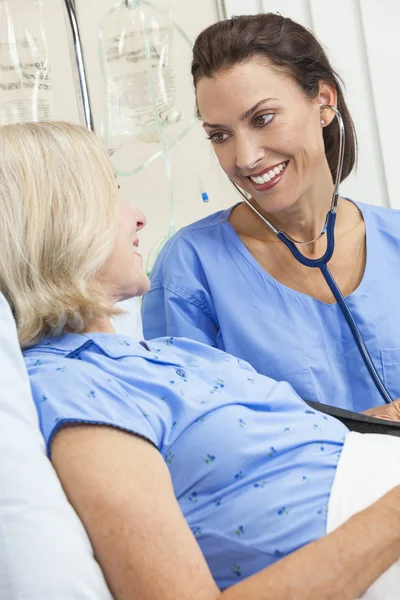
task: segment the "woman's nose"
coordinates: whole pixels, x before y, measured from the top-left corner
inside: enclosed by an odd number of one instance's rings
[[[250,173],[264,157],[265,153],[262,147],[249,135],[245,134],[236,138],[236,166],[245,174]]]
[[[134,211],[135,211],[135,215],[137,226],[137,231],[138,231],[142,230],[145,226],[147,222],[146,216],[139,210],[135,208]]]

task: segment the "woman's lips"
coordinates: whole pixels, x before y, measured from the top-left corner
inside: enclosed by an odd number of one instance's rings
[[[283,163],[279,163],[276,167],[270,167],[266,169],[259,174],[247,177],[254,189],[258,191],[265,191],[270,189],[276,186],[282,179],[286,171],[289,161]],[[256,183],[252,178],[256,177],[260,178],[268,174],[269,181],[265,181],[262,183]],[[278,173],[274,172],[273,178],[269,174],[275,168],[279,168],[279,165],[283,165],[283,169]]]

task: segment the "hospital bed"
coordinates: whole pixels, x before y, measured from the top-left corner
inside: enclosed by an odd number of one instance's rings
[[[79,519],[66,498],[55,472],[45,454],[45,444],[40,432],[38,418],[31,395],[29,382],[22,355],[18,343],[14,320],[4,297],[0,295],[0,600],[112,600],[101,570],[95,560],[89,539]],[[392,423],[325,406],[309,403],[313,408],[336,415],[351,429],[388,433],[400,435],[400,423]],[[137,339],[141,338],[141,323],[139,307],[135,299],[122,305],[128,314],[117,318],[115,325],[117,332],[131,335]]]

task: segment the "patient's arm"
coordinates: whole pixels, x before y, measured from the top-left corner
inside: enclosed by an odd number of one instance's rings
[[[56,434],[52,448],[52,460],[68,496],[89,533],[96,555],[116,600],[240,600],[334,600],[352,600],[359,595],[400,556],[400,488],[396,488],[371,507],[355,516],[334,532],[294,553],[268,568],[221,593],[216,586],[198,545],[183,516],[175,498],[169,472],[161,455],[151,444],[138,437],[107,427],[78,425],[64,428]]]

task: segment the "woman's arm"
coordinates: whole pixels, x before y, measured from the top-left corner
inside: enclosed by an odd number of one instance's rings
[[[294,553],[268,568],[221,593],[216,586],[200,549],[181,512],[175,497],[168,469],[161,455],[150,443],[136,436],[108,427],[79,425],[63,428],[56,434],[52,447],[52,460],[70,501],[86,527],[97,557],[116,600],[246,600],[334,600],[352,600],[360,594],[400,556],[400,488],[396,488],[374,505],[351,519],[334,532]]]
[[[194,298],[189,299],[189,293],[178,291],[162,287],[157,287],[151,289],[142,299],[142,314],[144,338],[148,340],[166,336],[183,337],[201,342],[211,346],[216,346],[218,328],[215,322],[198,304],[198,299]],[[198,293],[201,293],[200,282]]]

